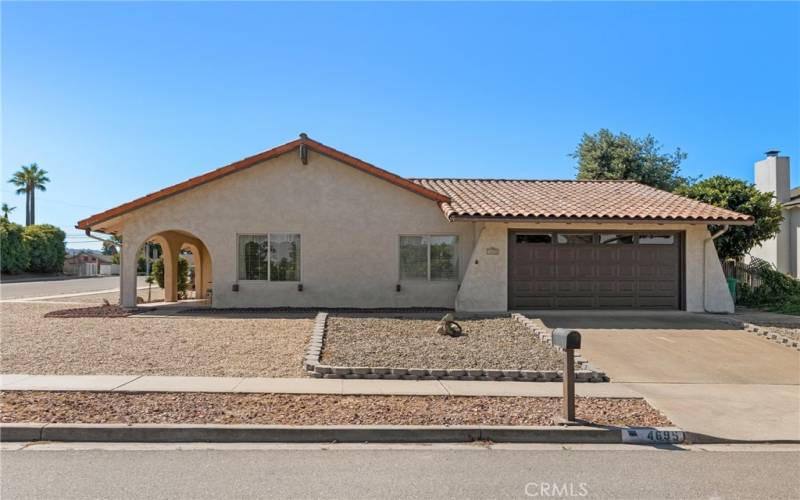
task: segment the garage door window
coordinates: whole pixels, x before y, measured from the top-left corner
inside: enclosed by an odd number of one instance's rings
[[[600,240],[600,244],[604,244],[608,245],[613,244],[634,244],[634,234],[617,234],[601,233],[599,236]]]
[[[553,241],[553,235],[550,233],[527,233],[523,234],[516,234],[516,242],[520,244],[551,244]]]
[[[568,244],[583,245],[592,244],[593,242],[594,235],[590,233],[584,234],[565,234],[561,233],[563,234],[558,234],[557,239],[558,244]]]
[[[639,234],[639,244],[646,245],[672,245],[675,240],[675,236],[671,234]]]

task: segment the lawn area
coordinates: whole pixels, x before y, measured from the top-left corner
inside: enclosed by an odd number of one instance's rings
[[[563,354],[541,341],[517,320],[507,317],[456,319],[463,329],[464,335],[456,338],[436,334],[438,320],[424,317],[379,317],[333,316],[328,318],[328,327],[322,355],[322,363],[335,366],[389,367],[453,369],[506,369],[557,370],[563,368]]]
[[[223,376],[303,377],[302,356],[314,324],[310,315],[291,317],[264,314],[233,317],[208,316],[200,317],[185,315],[166,317],[153,317],[143,314],[122,318],[43,318],[47,312],[76,306],[53,304],[2,303],[0,307],[2,322],[0,330],[0,364],[3,373],[52,374],[89,374]]]

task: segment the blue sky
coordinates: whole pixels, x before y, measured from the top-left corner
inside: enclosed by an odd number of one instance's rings
[[[292,139],[301,131],[320,141],[404,176],[526,178],[574,178],[574,160],[568,156],[583,134],[604,127],[638,136],[652,133],[670,151],[679,146],[689,154],[683,169],[688,176],[724,174],[752,180],[752,165],[768,149],[777,148],[794,158],[793,186],[800,181],[800,4],[564,3],[463,4],[83,3],[2,3],[2,181],[21,165],[33,162],[48,170],[52,181],[45,193],[37,194],[37,222],[58,224],[70,234],[70,247],[89,247],[72,226],[81,218]],[[3,181],[2,200],[18,207],[13,218],[24,222],[24,198],[13,195],[13,187]]]

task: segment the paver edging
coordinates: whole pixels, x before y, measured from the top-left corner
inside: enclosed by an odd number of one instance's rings
[[[800,340],[796,340],[774,332],[770,332],[768,327],[761,326],[740,320],[736,318],[728,317],[717,317],[720,321],[740,328],[744,331],[785,346],[800,351]]]
[[[606,382],[610,380],[606,373],[595,365],[590,363],[579,354],[575,354],[575,361],[579,368],[575,372],[576,382]],[[526,327],[541,341],[548,344],[555,349],[561,352],[564,350],[559,347],[552,344],[552,334],[553,330],[545,326],[543,322],[539,319],[529,318],[521,313],[512,313],[512,317],[521,323]],[[559,371],[559,380],[561,380],[561,371]]]
[[[556,370],[494,369],[445,369],[441,368],[337,366],[328,365],[321,363],[321,355],[326,340],[328,312],[321,311],[317,314],[314,326],[303,362],[303,367],[311,378],[338,379],[375,379],[398,380],[447,380],[490,381],[547,382],[557,382],[562,380],[562,371]],[[576,355],[576,361],[581,368],[575,371],[576,382],[604,382],[608,380],[604,372],[598,370],[581,357]],[[511,317],[518,320],[542,341],[552,345],[551,333],[542,328],[536,328],[531,319],[515,312]]]

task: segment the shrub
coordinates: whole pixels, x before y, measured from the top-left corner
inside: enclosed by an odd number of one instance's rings
[[[177,288],[179,297],[186,297],[186,293],[189,281],[188,277],[189,269],[189,264],[187,260],[179,256],[178,263],[178,279]],[[164,280],[164,267],[163,258],[160,258],[152,262],[151,271],[151,275],[155,280],[159,287],[163,289],[165,285]]]
[[[758,271],[761,283],[758,287],[751,287],[746,284],[739,284],[737,296],[740,304],[770,311],[788,314],[800,314],[800,281],[778,271],[767,263],[762,261],[758,263]]]
[[[64,260],[66,254],[65,237],[65,233],[57,227],[47,224],[33,225],[25,227],[23,231],[23,240],[28,250],[30,257],[29,272],[48,273],[62,272]]]
[[[11,274],[23,272],[27,270],[30,260],[28,249],[24,242],[23,234],[24,228],[18,224],[12,223],[5,221],[0,221],[0,267],[2,272]]]

